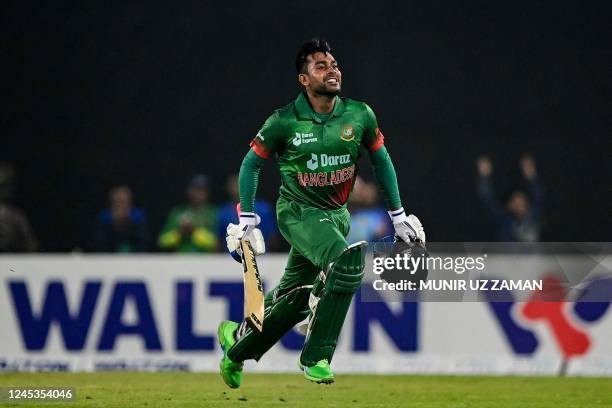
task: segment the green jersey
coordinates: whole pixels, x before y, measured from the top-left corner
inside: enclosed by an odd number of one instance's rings
[[[279,194],[286,199],[317,208],[331,209],[343,207],[347,201],[355,180],[356,163],[360,155],[360,144],[373,152],[383,147],[384,138],[378,127],[374,112],[364,103],[346,98],[336,97],[333,111],[328,115],[315,113],[302,92],[295,101],[274,112],[266,121],[251,143],[251,147],[258,156],[268,159],[272,154],[277,157],[282,183]]]

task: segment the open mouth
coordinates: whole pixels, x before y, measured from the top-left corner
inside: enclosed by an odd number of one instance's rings
[[[329,78],[324,82],[329,85],[338,85],[339,83],[338,79],[334,77],[330,78]]]

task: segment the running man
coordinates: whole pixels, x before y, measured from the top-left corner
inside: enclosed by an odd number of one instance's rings
[[[239,179],[240,209],[239,225],[229,224],[227,230],[227,246],[233,255],[239,248],[239,239],[249,238],[257,255],[265,252],[265,245],[257,226],[259,220],[254,205],[260,170],[269,158],[276,157],[282,181],[276,208],[279,230],[291,246],[287,266],[278,286],[265,297],[264,332],[253,331],[244,323],[225,321],[219,325],[218,334],[220,344],[224,352],[220,367],[222,378],[230,388],[240,387],[243,363],[247,359],[259,360],[290,328],[303,321],[306,339],[298,364],[307,379],[317,383],[332,383],[335,377],[330,367],[336,344],[354,293],[359,288],[363,275],[366,241],[349,245],[345,238],[349,231],[350,219],[346,206],[356,176],[355,171],[361,145],[367,150],[380,188],[397,236],[404,241],[426,241],[423,227],[415,215],[406,215],[401,204],[395,171],[373,112],[365,103],[338,96],[341,89],[341,72],[328,43],[321,39],[313,39],[302,46],[296,57],[298,80],[304,89],[297,99],[271,115],[253,140],[240,168]]]

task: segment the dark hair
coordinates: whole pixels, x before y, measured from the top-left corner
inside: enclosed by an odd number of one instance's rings
[[[297,54],[296,59],[296,69],[298,74],[305,73],[305,67],[307,64],[307,60],[308,56],[317,52],[321,52],[325,54],[331,52],[331,47],[325,39],[321,38],[314,38],[309,41],[303,44]]]

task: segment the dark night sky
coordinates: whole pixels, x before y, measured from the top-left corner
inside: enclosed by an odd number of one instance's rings
[[[269,113],[293,99],[299,93],[293,66],[294,53],[303,41],[318,34],[328,38],[343,69],[344,95],[369,102],[377,114],[398,173],[404,205],[422,218],[429,238],[438,242],[492,239],[491,223],[475,195],[474,159],[483,152],[491,155],[496,165],[495,182],[500,194],[517,184],[519,155],[527,150],[536,156],[546,193],[544,238],[549,241],[610,241],[612,192],[610,170],[612,126],[612,7],[609,2],[468,2],[351,2],[299,3],[278,1],[235,4],[185,1],[159,6],[147,1],[101,2],[24,2],[7,6],[2,18],[6,102],[1,117],[3,140],[0,159],[13,162],[19,169],[18,203],[28,214],[45,250],[58,251],[87,246],[94,216],[105,204],[107,189],[115,183],[129,183],[135,191],[136,203],[146,208],[156,230],[171,206],[183,198],[186,180],[196,171],[213,176],[213,201],[222,203],[225,177],[237,170],[248,143]],[[274,200],[278,186],[277,172],[272,164],[264,170],[260,195]],[[367,162],[361,164],[367,176]]]

